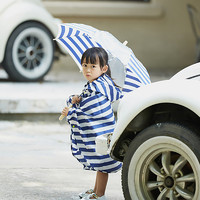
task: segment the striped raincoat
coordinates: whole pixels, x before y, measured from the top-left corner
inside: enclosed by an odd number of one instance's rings
[[[112,159],[109,154],[105,155],[101,155],[95,152],[95,140],[97,136],[108,133],[112,133],[114,129],[115,125],[115,119],[111,104],[113,102],[121,98],[122,97],[121,90],[115,86],[113,82],[110,77],[105,74],[94,81],[85,85],[81,95],[82,99],[79,104],[73,104],[68,113],[67,119],[71,126],[71,147],[73,156],[81,163],[83,164],[84,169],[89,170],[99,171],[107,173],[117,172],[121,167],[121,163]],[[72,98],[72,96],[67,100],[67,105],[70,106]]]

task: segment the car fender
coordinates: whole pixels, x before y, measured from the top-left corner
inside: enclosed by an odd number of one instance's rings
[[[188,79],[199,80],[200,82],[200,62],[199,62],[197,63],[196,63],[187,67],[180,71],[171,78],[171,80],[180,79]]]
[[[22,23],[28,21],[37,21],[41,23],[45,26],[47,27],[54,37],[56,37],[58,31],[57,24],[61,22],[57,19],[53,18],[43,6],[41,6],[41,3],[33,3],[30,1],[17,1],[12,4],[0,14],[0,25],[1,29],[0,36],[1,40],[0,51],[0,63],[3,61],[5,50],[6,45],[9,38],[14,29]]]
[[[198,116],[200,116],[200,92],[199,94],[200,88],[200,82],[195,80],[179,79],[171,79],[173,80],[168,80],[157,82],[147,85],[141,87],[129,93],[124,96],[119,104],[118,111],[118,119],[113,135],[110,147],[110,150],[114,149],[116,143],[123,132],[129,123],[140,113],[145,109],[153,105],[164,103],[171,103],[181,105],[189,109],[194,112]]]

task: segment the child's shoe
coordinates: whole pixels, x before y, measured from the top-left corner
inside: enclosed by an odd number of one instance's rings
[[[76,195],[77,196],[73,196],[69,199],[74,200],[81,200],[81,198],[80,197]]]
[[[100,200],[106,200],[106,199],[105,195],[104,195],[100,197],[94,193],[92,194],[91,194],[81,199],[84,200],[94,200],[92,199],[97,200],[95,199]]]
[[[88,190],[85,192],[80,193],[79,196],[81,199],[88,196],[89,195],[94,193],[94,191],[95,190],[91,189],[89,190]]]

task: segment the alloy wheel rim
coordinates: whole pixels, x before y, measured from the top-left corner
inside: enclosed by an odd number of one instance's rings
[[[170,200],[198,199],[196,198],[199,197],[200,173],[199,162],[195,155],[188,146],[179,140],[171,137],[165,136],[158,136],[150,139],[144,142],[135,152],[132,157],[129,165],[128,176],[128,182],[129,192],[132,199],[140,199],[155,200],[155,199],[159,200],[163,199]]]
[[[23,39],[19,45],[17,51],[17,56],[20,63],[23,68],[29,70],[35,70],[33,69],[39,67],[43,59],[44,55],[44,51],[42,42],[37,38],[33,36],[28,36]]]
[[[13,45],[12,56],[13,54],[13,61],[15,64],[15,66],[19,73],[28,78],[37,78],[48,71],[49,68],[51,64],[53,56],[53,49],[52,42],[47,33],[40,29],[35,27],[30,27],[32,28],[28,28],[20,33],[16,38]]]
[[[145,174],[146,174],[145,181],[143,184],[143,188],[146,188],[146,191],[151,198],[152,199],[156,198],[157,200],[165,198],[172,199],[193,199],[195,192],[196,184],[195,175],[193,170],[187,159],[181,155],[173,151],[167,151],[159,152],[159,150],[146,169],[143,169]]]

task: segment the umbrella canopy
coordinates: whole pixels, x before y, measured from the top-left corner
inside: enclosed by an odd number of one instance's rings
[[[123,92],[129,92],[141,86],[141,85],[145,85],[150,83],[150,78],[148,73],[146,69],[142,64],[136,57],[130,48],[123,44],[112,35],[108,32],[99,30],[90,26],[82,24],[68,23],[60,24],[59,28],[60,28],[58,35],[55,39],[57,41],[63,46],[72,57],[80,69],[82,71],[81,60],[82,55],[88,48],[95,47],[100,47],[104,48],[107,52],[109,57],[109,65],[111,69],[111,75],[114,80],[116,84],[123,88]]]

